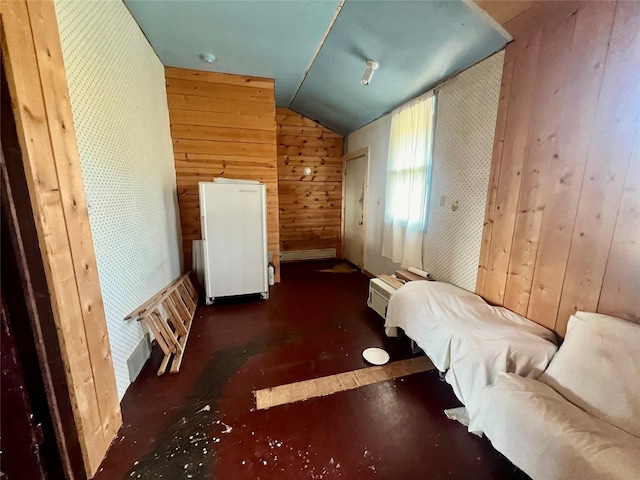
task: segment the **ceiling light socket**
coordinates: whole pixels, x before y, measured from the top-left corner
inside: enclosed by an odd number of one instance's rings
[[[199,56],[200,59],[210,64],[211,64],[216,60],[216,56],[212,53],[201,53]]]
[[[370,82],[372,78],[375,71],[379,68],[379,64],[377,61],[369,59],[366,62],[367,67],[362,78],[361,83],[364,85],[368,85]]]

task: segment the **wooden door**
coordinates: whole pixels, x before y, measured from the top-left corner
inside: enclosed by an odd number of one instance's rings
[[[363,269],[364,265],[365,221],[366,189],[366,181],[368,160],[366,155],[362,155],[355,158],[347,160],[345,165],[344,210],[344,258],[353,264]]]

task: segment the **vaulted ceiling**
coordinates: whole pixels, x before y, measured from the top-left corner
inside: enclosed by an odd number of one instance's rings
[[[403,1],[381,0],[286,0],[242,1],[126,0],[127,5],[162,61],[167,66],[275,78],[277,105],[290,108],[342,134],[348,134],[441,82],[448,77],[467,68],[502,48],[511,39],[503,29],[470,0],[417,0]],[[361,85],[366,59],[378,60],[380,66],[369,85]],[[198,58],[200,53],[213,53],[218,58],[211,65]]]

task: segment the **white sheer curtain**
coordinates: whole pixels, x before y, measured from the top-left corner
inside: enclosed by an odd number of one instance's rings
[[[406,267],[411,266],[422,268],[422,239],[426,228],[427,210],[431,171],[431,161],[433,137],[435,97],[429,93],[393,111],[388,159],[385,213],[382,254],[394,262]]]

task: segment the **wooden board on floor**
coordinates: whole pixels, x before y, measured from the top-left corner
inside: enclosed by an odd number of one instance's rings
[[[260,410],[317,397],[327,396],[331,394],[410,375],[435,369],[428,357],[424,356],[410,359],[338,374],[294,383],[255,391],[256,408]]]

